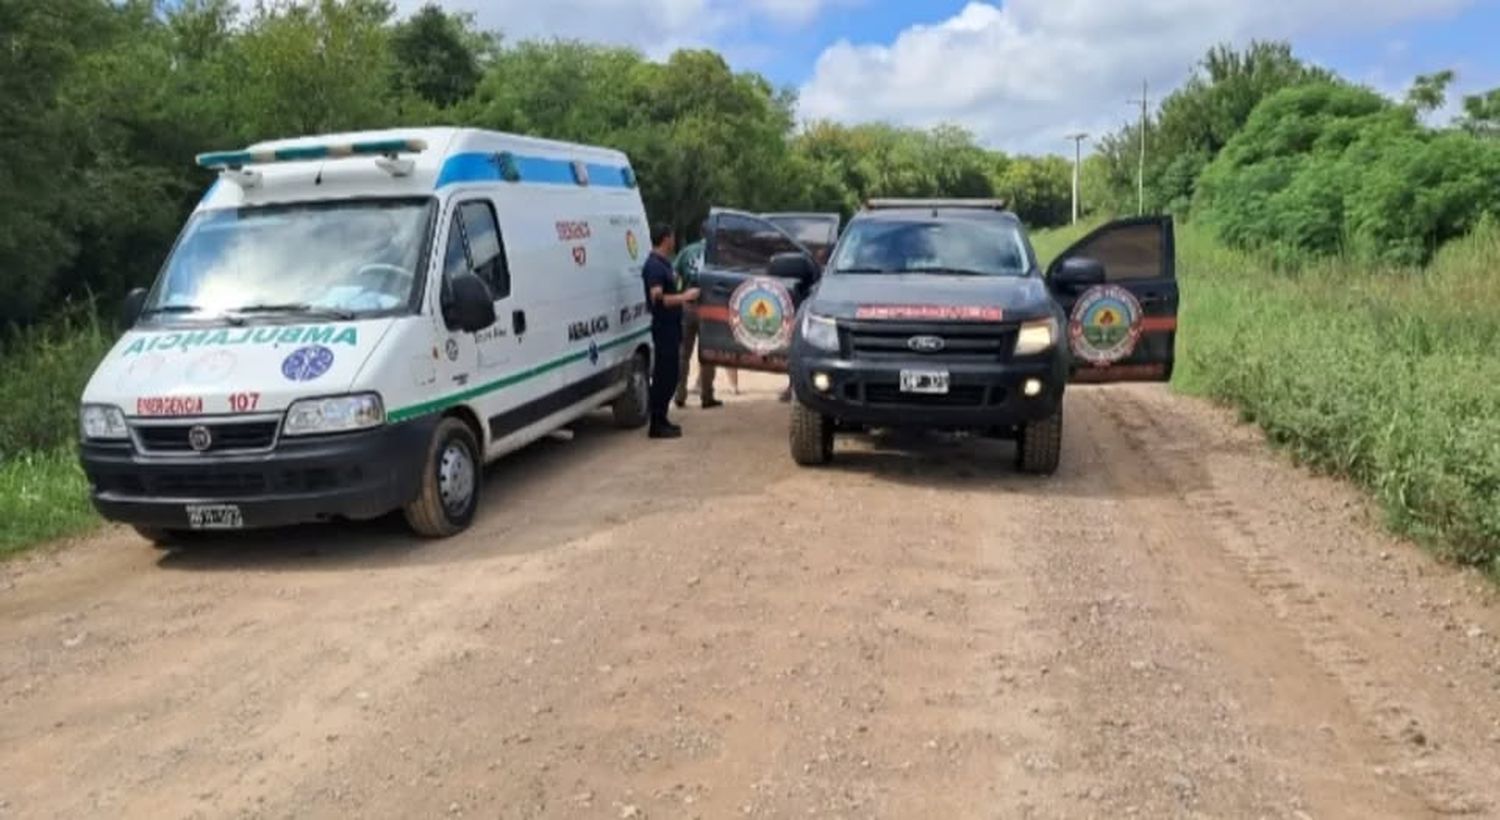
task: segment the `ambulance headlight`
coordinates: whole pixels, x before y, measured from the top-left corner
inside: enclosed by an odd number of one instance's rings
[[[818,349],[828,351],[837,351],[839,347],[837,324],[833,319],[817,315],[809,311],[804,316],[802,326],[802,337],[811,346]]]
[[[128,438],[128,431],[123,411],[115,405],[86,404],[81,407],[80,417],[82,437],[86,440],[122,440]]]
[[[347,432],[380,426],[385,420],[383,404],[378,394],[369,393],[346,396],[300,400],[292,404],[287,413],[283,429],[283,435],[293,436]]]
[[[1042,320],[1027,322],[1022,325],[1018,337],[1015,352],[1017,356],[1023,356],[1037,354],[1051,349],[1057,341],[1057,328],[1055,319],[1050,318]]]

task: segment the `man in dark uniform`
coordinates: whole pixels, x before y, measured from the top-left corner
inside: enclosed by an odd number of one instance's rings
[[[699,295],[698,287],[684,289],[684,283],[675,271],[671,260],[676,248],[675,234],[670,226],[658,225],[651,230],[652,250],[644,265],[642,274],[647,302],[651,310],[654,364],[650,388],[650,437],[656,439],[679,438],[682,430],[668,420],[668,410],[679,381],[679,363],[683,324],[683,306],[695,303]]]

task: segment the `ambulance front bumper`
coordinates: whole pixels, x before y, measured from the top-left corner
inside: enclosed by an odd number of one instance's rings
[[[375,518],[403,507],[419,494],[428,451],[437,416],[341,435],[283,439],[267,452],[248,454],[144,454],[132,443],[85,443],[81,448],[81,463],[91,485],[91,499],[98,512],[109,521],[177,531],[202,528],[251,529],[345,519],[356,520]]]

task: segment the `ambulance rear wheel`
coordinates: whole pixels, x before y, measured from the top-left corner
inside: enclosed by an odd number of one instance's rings
[[[628,365],[625,380],[626,390],[612,403],[611,407],[616,427],[629,430],[638,429],[646,425],[649,420],[649,388],[646,359],[644,355],[636,355]]]
[[[456,418],[445,418],[434,432],[425,464],[421,491],[417,499],[406,506],[404,512],[407,523],[418,535],[431,538],[448,537],[466,529],[475,517],[482,482],[482,462],[476,437],[468,425]]]

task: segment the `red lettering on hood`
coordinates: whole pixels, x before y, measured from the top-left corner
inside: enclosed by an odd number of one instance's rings
[[[136,416],[181,416],[202,414],[204,405],[203,398],[194,396],[168,396],[164,397],[141,397],[136,400]]]
[[[977,306],[908,305],[862,305],[857,308],[855,317],[859,319],[886,320],[980,321],[997,322],[1002,320],[1003,312],[999,307]]]

